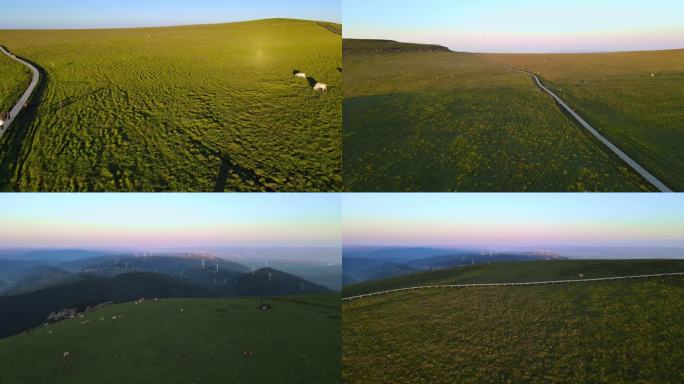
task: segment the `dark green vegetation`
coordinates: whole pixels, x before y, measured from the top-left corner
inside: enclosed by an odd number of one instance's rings
[[[44,80],[23,120],[0,141],[0,187],[9,190],[35,191],[329,191],[341,189],[341,36],[314,21],[272,19],[242,23],[164,28],[112,30],[22,31],[0,31],[0,41],[17,54],[29,59],[42,69]],[[328,92],[323,93],[312,90],[316,80],[328,84]],[[308,79],[295,79],[294,71],[306,72]]]
[[[424,290],[397,293],[361,299],[343,304],[343,382],[348,383],[575,383],[580,382],[603,383],[681,383],[684,376],[684,277],[674,277],[538,286]],[[486,268],[491,268],[490,277],[513,281],[529,275],[534,280],[545,277],[564,276],[575,270],[573,266],[562,272],[552,263],[538,262],[499,266],[483,266],[482,277]],[[609,263],[584,265],[585,278],[608,273],[612,275],[653,272],[656,268],[643,267],[639,261],[615,263],[613,271]],[[439,281],[442,277],[425,274],[423,282]],[[538,275],[531,267],[538,266]]]
[[[587,54],[527,55],[484,55],[488,59],[521,68],[538,74],[549,87],[574,108],[591,124],[612,142],[674,190],[684,190],[684,112],[682,108],[684,97],[684,50]]]
[[[488,61],[482,56],[463,53],[422,51],[411,46],[397,54],[397,43],[389,42],[344,40],[345,68],[343,154],[345,188],[352,191],[649,191],[650,186],[612,154],[608,152],[573,121],[562,113],[549,96],[537,88],[529,77]]]
[[[111,306],[86,314],[83,319],[71,319],[27,333],[0,340],[0,383],[218,383],[334,383],[340,381],[340,308],[338,295],[268,298],[180,299],[149,301],[136,305],[132,303]],[[260,304],[271,304],[271,310],[259,310]],[[62,357],[67,350],[70,357]],[[244,352],[251,352],[251,356],[245,356]]]
[[[9,111],[15,104],[28,85],[30,80],[30,74],[27,68],[9,58],[3,53],[0,52],[0,113]]]
[[[684,260],[553,260],[549,261],[511,262],[504,262],[422,272],[380,280],[361,283],[343,287],[344,297],[399,288],[426,285],[484,283],[526,282],[580,279],[580,273],[585,278],[597,278],[647,274],[671,273],[684,272]]]
[[[15,271],[12,275],[1,275],[7,282],[0,298],[0,338],[42,325],[51,313],[66,309],[75,309],[80,311],[104,302],[125,302],[143,298],[250,296],[266,296],[326,293],[332,290],[291,274],[269,268],[250,271],[242,265],[219,259],[205,259],[155,256],[146,258],[126,257],[109,257],[95,258],[59,264],[59,267],[38,265],[27,268],[24,262],[22,270],[12,261],[0,261],[0,266],[6,265]]]

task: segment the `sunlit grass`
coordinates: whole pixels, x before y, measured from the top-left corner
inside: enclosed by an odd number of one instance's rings
[[[624,151],[671,188],[678,190],[684,190],[684,110],[681,105],[684,98],[684,50],[560,55],[485,55],[489,59],[510,64],[539,74],[554,91],[571,105],[592,125]]]
[[[388,55],[362,54],[345,55],[344,146],[343,156],[345,188],[355,191],[640,191],[651,189],[646,183],[561,112],[549,96],[537,89],[530,78],[472,54],[429,52]]]
[[[341,37],[314,22],[274,19],[245,23],[165,28],[83,31],[2,31],[2,42],[15,52],[37,63],[47,72],[47,89],[30,123],[0,143],[0,158],[4,165],[4,189],[56,191],[329,191],[341,188]],[[314,79],[329,84],[328,93],[315,92],[307,81],[293,78],[293,70],[304,71]]]

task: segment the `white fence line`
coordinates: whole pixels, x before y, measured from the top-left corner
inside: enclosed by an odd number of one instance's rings
[[[348,297],[341,299],[344,301],[349,301],[377,295],[387,294],[396,292],[426,289],[457,288],[490,287],[522,286],[577,283],[588,282],[605,281],[662,277],[684,275],[684,272],[668,273],[641,275],[620,276],[616,277],[595,278],[564,280],[541,281],[533,282],[486,283],[460,284],[430,285],[409,287],[393,289]]]

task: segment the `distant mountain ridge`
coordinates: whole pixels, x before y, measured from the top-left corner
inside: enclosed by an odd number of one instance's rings
[[[136,300],[140,298],[175,298],[241,296],[273,296],[332,292],[332,290],[297,276],[271,268],[252,270],[240,264],[217,258],[209,257],[150,256],[146,257],[124,256],[107,256],[62,263],[56,266],[9,262],[4,264],[14,267],[16,274],[10,283],[2,282],[0,301],[0,338],[35,327],[45,322],[50,313],[70,308],[79,310],[105,302],[123,302]]]
[[[435,52],[450,52],[449,48],[443,46],[430,44],[403,43],[391,40],[361,39],[343,39],[343,54],[387,54],[410,53]]]
[[[347,285],[398,276],[402,276],[424,271],[444,269],[497,262],[549,260],[565,260],[565,257],[546,251],[520,252],[477,251],[470,249],[409,248],[354,248],[343,251],[343,285]]]

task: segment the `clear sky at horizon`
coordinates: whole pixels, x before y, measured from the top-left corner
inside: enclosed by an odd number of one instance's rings
[[[19,193],[0,195],[0,248],[19,248],[68,247],[85,248],[113,247],[153,250],[177,247],[201,248],[222,246],[299,247],[339,247],[341,239],[341,196],[333,194],[139,194],[41,194]]]
[[[341,22],[341,0],[299,0],[295,1],[279,0],[136,0],[73,0],[65,1],[43,0],[32,0],[10,1],[2,1],[0,8],[0,29],[69,29],[92,28],[117,28],[219,23],[279,17],[338,22]]]
[[[684,1],[676,0],[575,0],[571,1],[549,0],[492,0],[472,1],[426,0],[419,2],[404,0],[343,0],[343,10],[344,36],[348,38],[377,38],[419,43],[430,43],[444,45],[456,51],[481,52],[582,52],[646,50],[684,48]]]
[[[543,193],[507,194],[495,193],[491,194],[344,194],[343,199],[343,246],[423,246],[504,248],[548,246],[583,246],[684,247],[684,194],[563,194]]]

